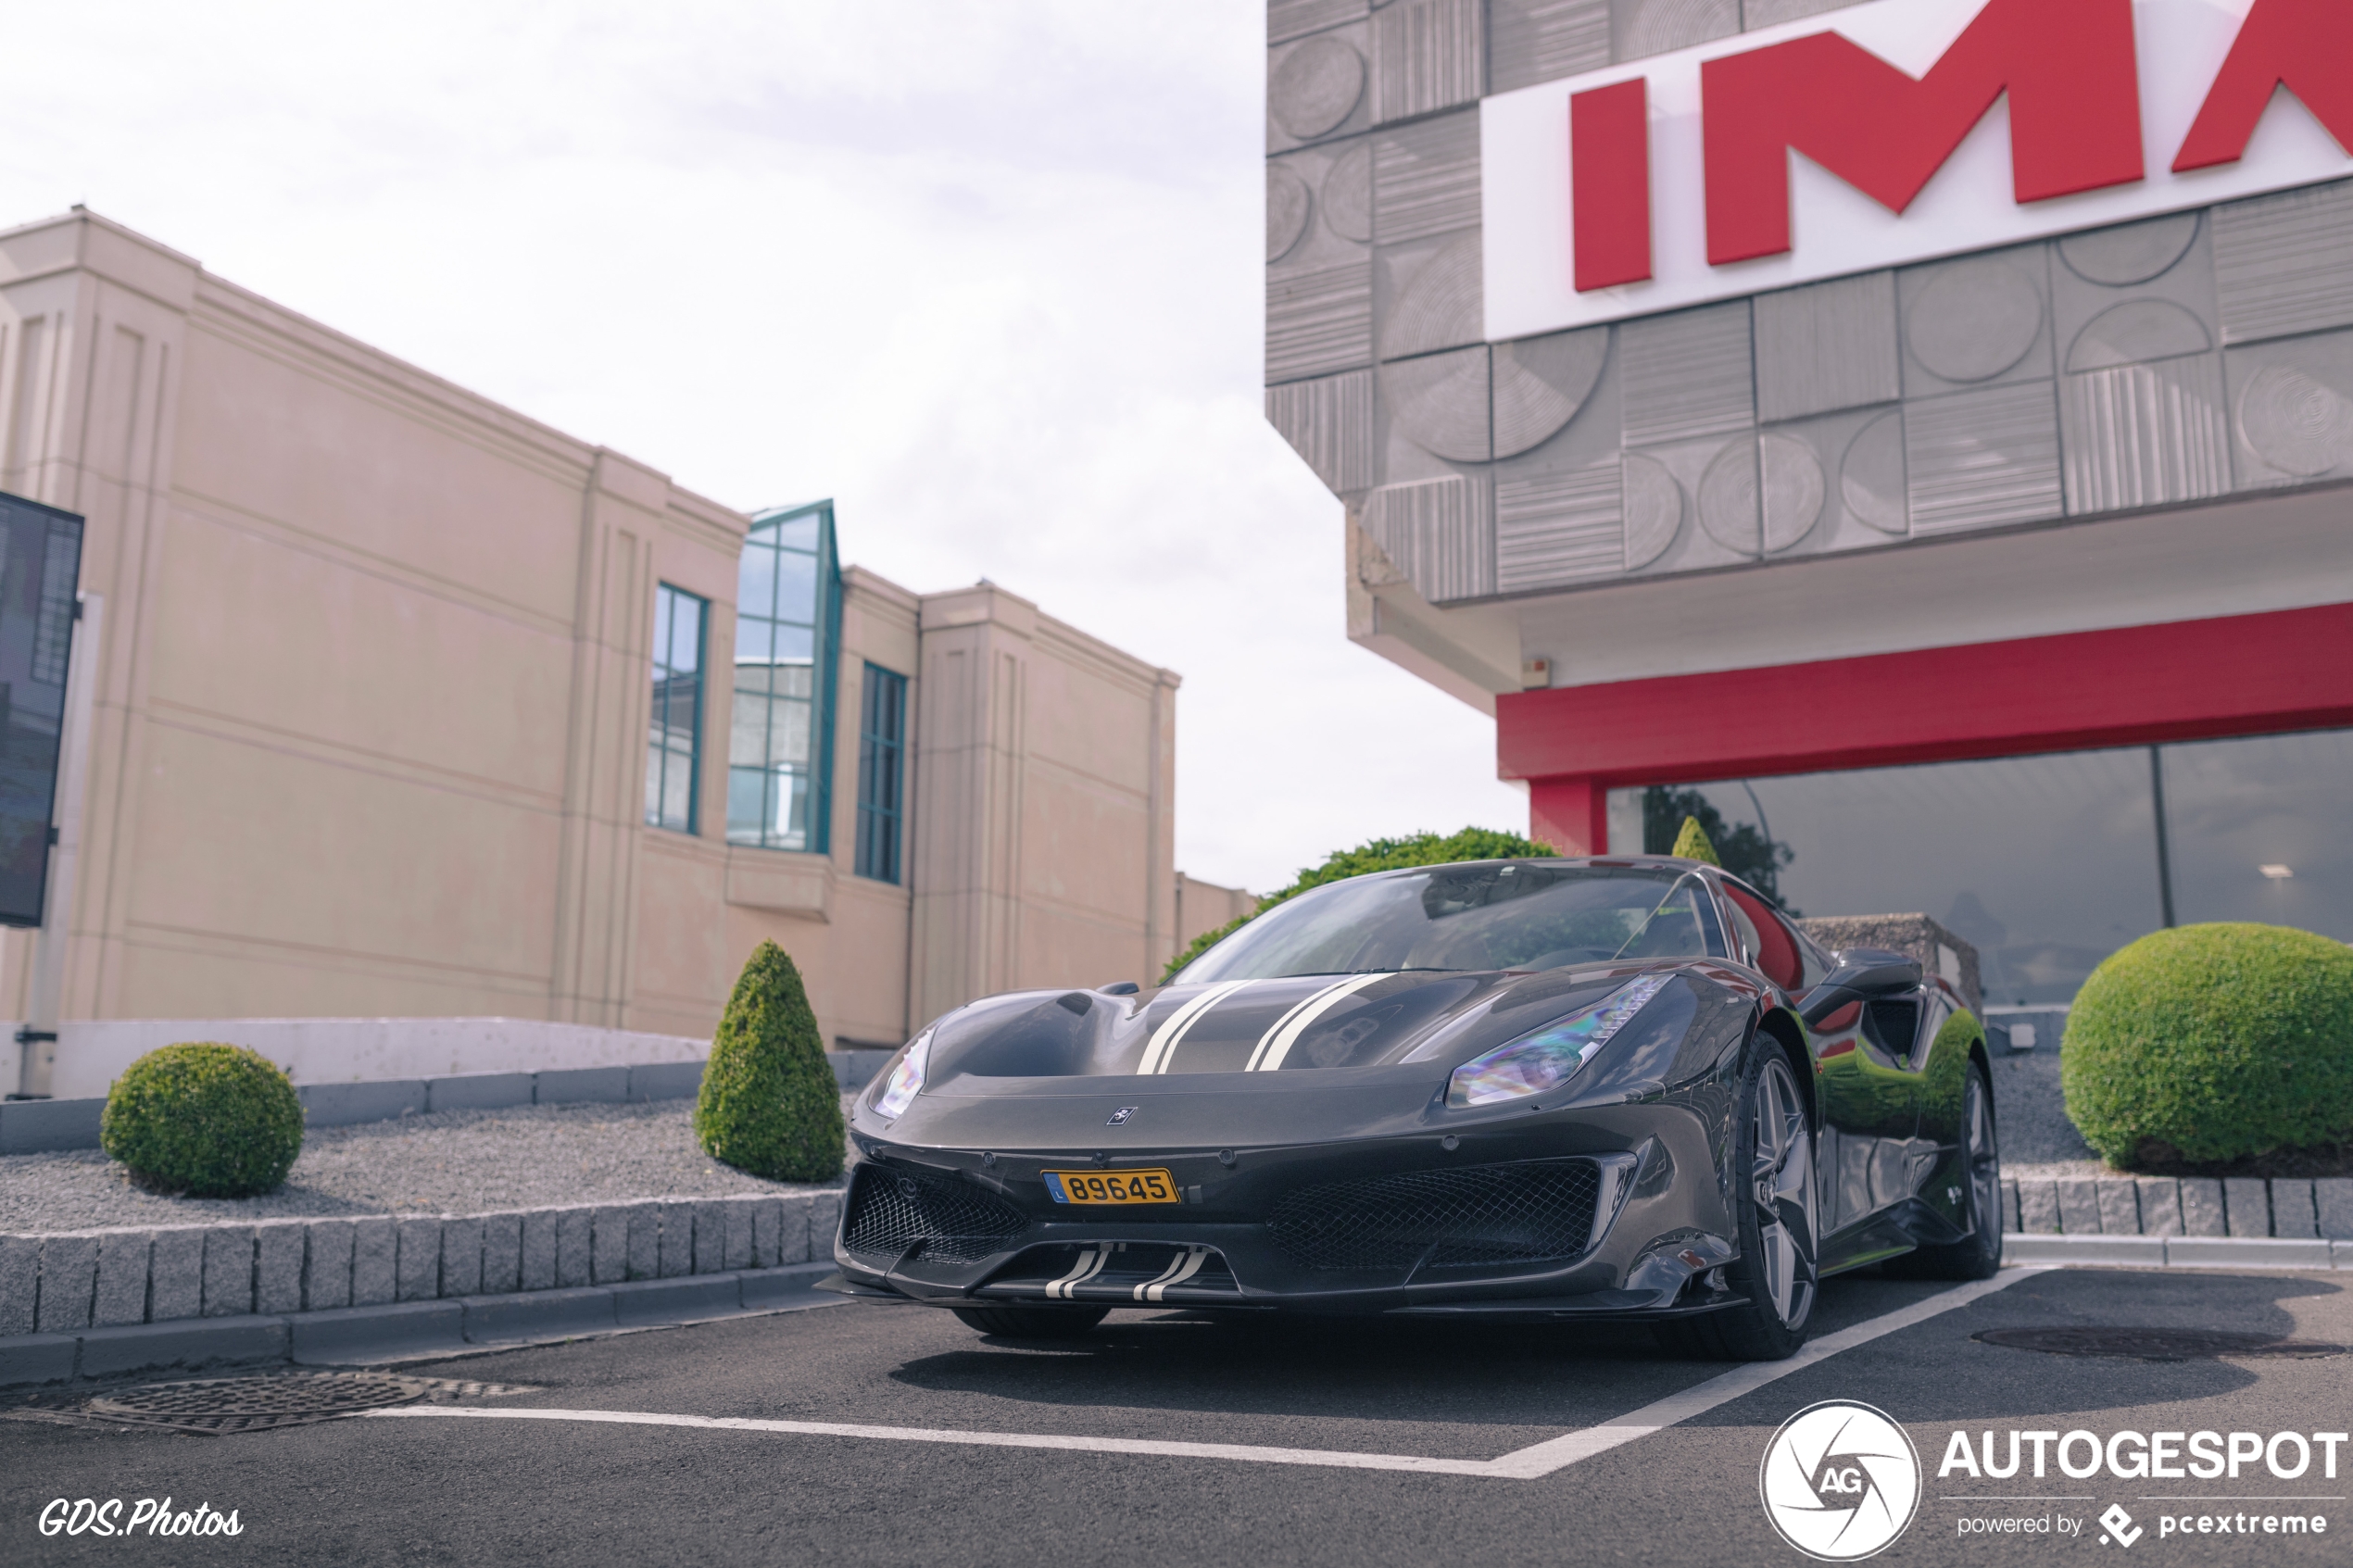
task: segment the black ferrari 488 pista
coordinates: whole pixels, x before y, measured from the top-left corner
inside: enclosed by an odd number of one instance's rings
[[[1734,1359],[1780,1359],[1805,1342],[1823,1277],[1872,1263],[1938,1278],[1986,1277],[2000,1264],[1999,1155],[1982,1030],[1952,985],[1890,951],[1823,952],[1755,890],[1714,867],[1664,857],[1490,860],[1376,873],[1316,887],[1249,922],[1156,990],[1126,985],[1000,995],[963,1006],[925,1027],[856,1099],[849,1130],[857,1153],[836,1243],[837,1289],[945,1306],[985,1333],[1038,1336],[1083,1333],[1114,1307],[1538,1321],[1646,1319],[1677,1351]]]

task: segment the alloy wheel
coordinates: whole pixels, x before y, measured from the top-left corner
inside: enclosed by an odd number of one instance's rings
[[[1760,1248],[1760,1276],[1774,1312],[1782,1324],[1794,1327],[1808,1318],[1817,1284],[1818,1201],[1811,1135],[1805,1106],[1786,1061],[1777,1054],[1764,1064],[1755,1082],[1753,1110],[1753,1185]]]

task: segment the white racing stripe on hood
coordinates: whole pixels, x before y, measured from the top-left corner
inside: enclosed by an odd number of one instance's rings
[[[1346,997],[1390,975],[1390,972],[1378,972],[1352,976],[1314,994],[1285,1015],[1263,1036],[1246,1067],[1245,1071],[1273,1071],[1280,1068],[1292,1046],[1319,1017]]]
[[[1175,1047],[1197,1020],[1220,999],[1252,983],[1247,979],[1214,984],[1183,1004],[1162,1023],[1150,1039],[1138,1069],[1139,1074],[1148,1075],[1164,1073]]]

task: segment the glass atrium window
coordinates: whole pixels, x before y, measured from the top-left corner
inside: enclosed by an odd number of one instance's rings
[[[650,825],[691,834],[698,831],[697,807],[703,652],[709,604],[703,599],[663,583],[658,590],[651,675],[652,684],[647,775],[646,822]]]
[[[860,740],[856,874],[893,883],[899,882],[905,776],[905,714],[907,682],[905,677],[868,663],[864,672],[864,692]]]
[[[748,534],[740,562],[729,752],[727,837],[731,843],[815,853],[826,850],[826,788],[831,752],[831,695],[838,601],[831,503],[821,503],[759,517]]]

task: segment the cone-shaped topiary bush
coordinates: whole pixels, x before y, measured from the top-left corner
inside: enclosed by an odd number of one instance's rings
[[[2127,946],[2100,964],[2077,995],[2065,1031],[2059,1069],[2067,1111],[2091,1147],[2114,1165],[2216,1162],[2353,1139],[2353,948],[2313,933],[2250,923],[2212,923],[2159,931]]]
[[[711,1156],[752,1174],[777,1181],[824,1182],[839,1176],[844,1160],[844,1129],[837,1085],[798,968],[774,942],[762,941],[745,967],[719,1024],[701,1085],[695,1121],[697,1138]]]
[[[101,1147],[144,1186],[161,1193],[205,1198],[243,1198],[268,1192],[280,1186],[302,1148],[304,1110],[287,1073],[255,1052],[228,1043],[171,1044],[139,1058],[110,1088],[101,1119]]]
[[[1686,815],[1671,852],[1676,857],[1698,860],[1713,865],[1722,864],[1705,832],[1695,817]]]

